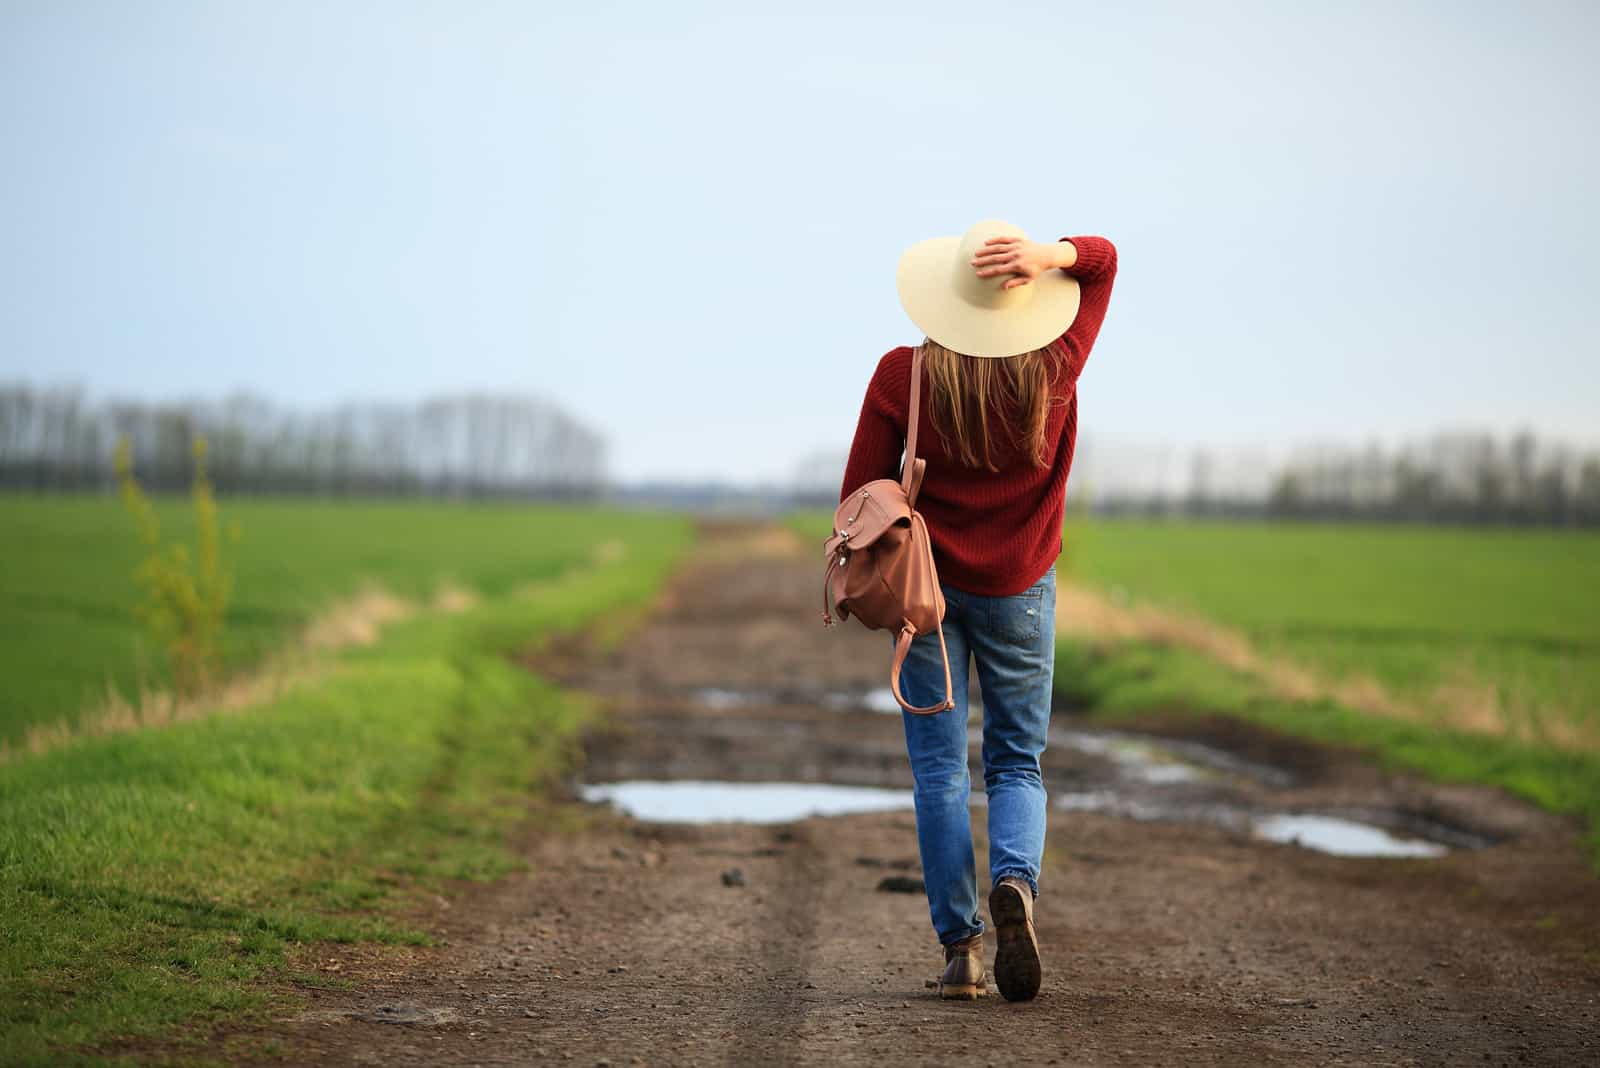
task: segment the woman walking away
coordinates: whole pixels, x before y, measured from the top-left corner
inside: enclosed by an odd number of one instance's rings
[[[1076,383],[1105,317],[1116,269],[1116,248],[1102,237],[1070,237],[1053,244],[1031,242],[1014,226],[990,219],[955,237],[926,240],[903,254],[897,271],[900,303],[926,338],[919,347],[923,374],[919,423],[933,428],[917,451],[927,464],[916,507],[927,524],[946,607],[944,622],[955,708],[932,714],[902,713],[913,774],[917,835],[933,925],[945,952],[941,996],[972,999],[987,991],[969,804],[967,701],[970,665],[975,663],[983,706],[982,751],[989,843],[989,915],[997,934],[995,981],[1007,1000],[1028,1000],[1038,993],[1042,972],[1033,922],[1045,836],[1046,798],[1039,769],[1050,715],[1054,658],[1055,563],[1062,550],[1063,501],[1077,427]],[[883,356],[867,388],[840,495],[873,479],[897,477],[907,430],[914,349],[900,346]],[[944,660],[936,633],[914,639],[898,680],[908,704],[935,705],[945,700]]]

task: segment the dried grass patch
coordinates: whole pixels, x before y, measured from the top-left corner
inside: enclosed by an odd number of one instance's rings
[[[1472,673],[1469,665],[1459,665],[1449,681],[1424,695],[1401,696],[1369,675],[1327,676],[1284,657],[1263,652],[1245,634],[1209,620],[1171,611],[1085,587],[1062,583],[1057,592],[1057,634],[1097,644],[1136,640],[1186,648],[1262,681],[1275,696],[1295,700],[1328,698],[1353,709],[1386,717],[1492,735],[1538,741],[1561,749],[1600,752],[1600,736],[1573,717],[1549,711],[1542,715],[1534,707],[1509,707],[1505,690]]]
[[[329,654],[344,648],[374,645],[385,626],[417,615],[418,606],[374,585],[331,606],[303,629],[298,639],[260,665],[200,694],[184,697],[168,691],[144,688],[131,700],[109,686],[103,700],[76,720],[32,725],[17,743],[0,745],[0,763],[53,750],[81,739],[174,725],[220,714],[238,712],[270,701],[294,688],[326,676]],[[437,611],[461,611],[475,603],[475,595],[444,586],[433,602]]]
[[[446,614],[456,614],[469,610],[477,605],[481,599],[474,591],[449,583],[444,583],[437,588],[431,603],[432,610]]]

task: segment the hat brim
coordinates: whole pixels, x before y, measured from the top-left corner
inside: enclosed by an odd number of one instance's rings
[[[1058,269],[1046,271],[1027,284],[1032,291],[1025,303],[997,308],[978,307],[961,298],[953,284],[962,238],[944,237],[923,241],[906,250],[898,263],[896,283],[900,302],[913,323],[935,342],[963,355],[987,358],[1004,358],[1043,348],[1066,332],[1076,317],[1080,300],[1079,282]]]

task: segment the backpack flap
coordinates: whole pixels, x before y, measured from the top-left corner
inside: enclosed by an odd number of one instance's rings
[[[911,508],[901,484],[895,479],[879,479],[865,484],[839,505],[834,516],[834,533],[825,544],[825,551],[831,555],[843,550],[853,550],[870,546],[893,526],[911,526]]]

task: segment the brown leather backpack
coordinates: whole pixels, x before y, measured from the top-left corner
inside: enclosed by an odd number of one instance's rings
[[[890,688],[897,702],[910,713],[934,714],[954,707],[949,661],[942,630],[945,602],[939,584],[926,525],[914,508],[927,463],[916,457],[921,385],[922,350],[913,353],[907,439],[901,479],[874,479],[851,492],[836,509],[832,534],[825,542],[827,568],[824,578],[824,624],[853,616],[869,628],[899,631],[890,674]],[[909,704],[900,692],[900,673],[914,637],[936,630],[944,661],[945,699],[922,709]]]

